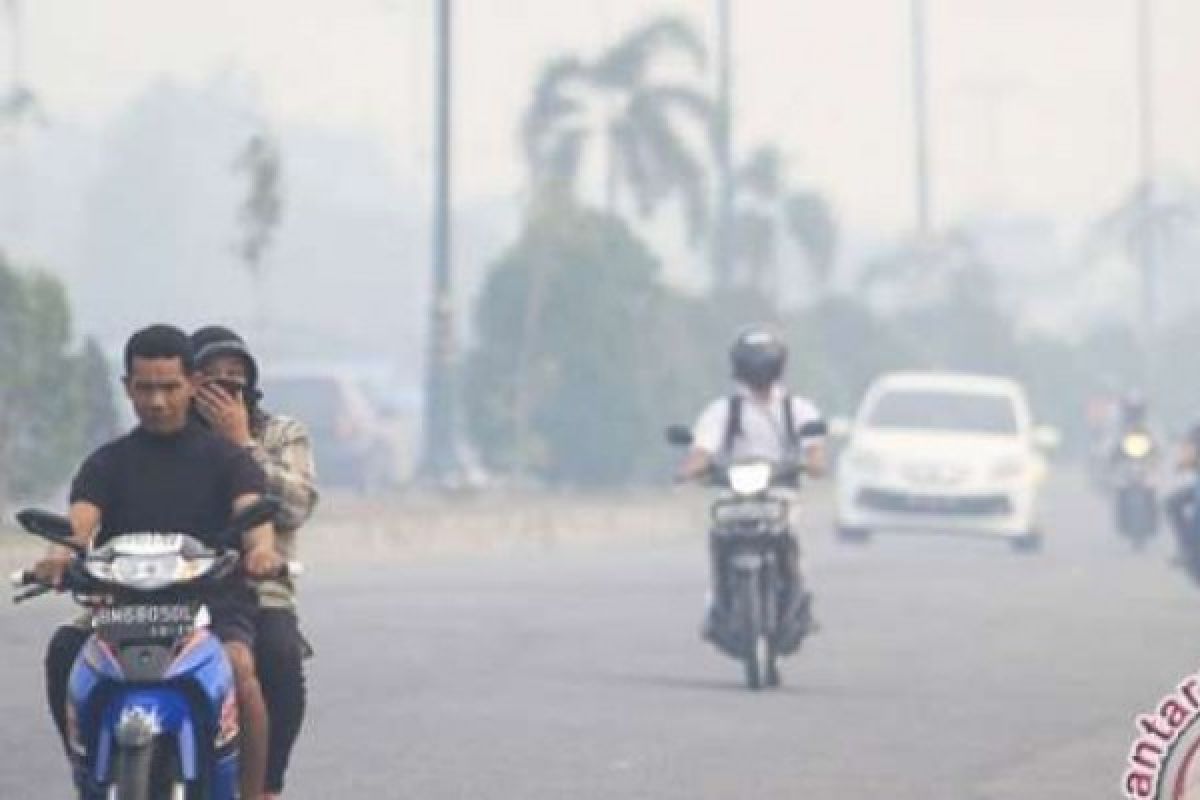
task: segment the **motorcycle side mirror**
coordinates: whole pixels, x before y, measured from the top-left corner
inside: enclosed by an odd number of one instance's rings
[[[1032,438],[1035,446],[1044,451],[1053,451],[1059,448],[1061,444],[1061,434],[1056,428],[1043,425],[1035,427]]]
[[[828,433],[828,424],[823,420],[818,419],[806,423],[797,431],[797,435],[801,438],[812,438],[826,436]]]
[[[78,554],[85,553],[85,548],[71,538],[73,533],[69,519],[61,515],[36,509],[26,509],[16,513],[16,518],[21,527],[30,533],[51,542],[68,548]]]
[[[223,540],[231,544],[235,543],[239,535],[274,519],[280,508],[278,500],[269,496],[264,496],[250,505],[236,513],[229,523],[224,533]]]
[[[692,433],[686,426],[674,424],[667,427],[665,431],[666,440],[670,445],[683,447],[690,446],[693,442],[693,437]]]

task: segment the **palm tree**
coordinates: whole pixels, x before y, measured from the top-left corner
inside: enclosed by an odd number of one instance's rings
[[[1145,324],[1150,325],[1154,321],[1148,318],[1156,313],[1161,293],[1161,284],[1167,268],[1177,262],[1194,257],[1200,247],[1200,189],[1187,183],[1146,180],[1135,185],[1118,205],[1098,220],[1092,227],[1085,245],[1085,255],[1088,261],[1107,252],[1118,252],[1132,265],[1143,270]]]
[[[732,258],[735,264],[743,267],[745,280],[753,286],[765,287],[778,259],[780,240],[784,234],[803,254],[811,274],[822,288],[828,284],[837,242],[837,227],[831,211],[825,200],[815,192],[790,190],[784,177],[785,168],[783,157],[775,147],[758,147],[735,173],[733,180]]]
[[[37,96],[24,82],[21,20],[19,0],[7,0],[5,5],[8,17],[11,56],[9,86],[0,96],[0,127],[19,128],[26,120],[43,127],[47,121]]]
[[[677,126],[683,120],[691,121],[706,138],[711,134],[712,110],[709,98],[687,85],[653,80],[651,69],[661,56],[673,51],[685,55],[698,70],[703,67],[706,56],[701,40],[687,23],[675,18],[661,18],[637,30],[589,63],[567,57],[550,63],[541,76],[522,125],[521,135],[537,198],[575,195],[580,171],[591,149],[602,159],[604,180],[603,208],[611,214],[620,211],[623,190],[629,192],[640,217],[651,215],[666,199],[677,194],[683,204],[686,227],[692,242],[699,241],[708,217],[707,185],[704,159],[694,154]]]
[[[260,338],[264,337],[266,320],[265,255],[273,241],[276,230],[281,220],[283,207],[281,183],[282,177],[282,164],[279,146],[273,136],[265,132],[256,132],[250,136],[234,162],[234,170],[247,176],[250,185],[239,212],[239,220],[242,230],[236,249],[253,283],[256,309],[256,328]]]

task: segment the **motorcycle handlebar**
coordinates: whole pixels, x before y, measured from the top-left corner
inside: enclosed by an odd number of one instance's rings
[[[13,596],[13,603],[18,604],[54,591],[56,587],[43,583],[39,579],[34,571],[22,569],[11,573],[9,580],[11,587],[15,590]],[[265,577],[269,579],[279,579],[298,578],[304,574],[304,565],[298,561],[289,561],[283,563],[275,573]],[[61,589],[68,591],[78,587],[73,585],[72,574],[78,574],[69,569],[64,574]]]
[[[13,596],[13,603],[18,604],[53,591],[53,587],[41,583],[34,572],[30,570],[18,570],[10,575],[10,584],[14,590],[25,590],[15,592]]]

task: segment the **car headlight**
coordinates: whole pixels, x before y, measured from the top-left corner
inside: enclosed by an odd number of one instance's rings
[[[1028,469],[1028,464],[1026,459],[1021,456],[1010,456],[999,459],[993,466],[991,473],[992,478],[998,480],[1010,480],[1020,477],[1026,473]]]
[[[764,491],[770,487],[771,477],[771,466],[767,463],[752,463],[731,467],[729,471],[729,486],[736,495],[753,495]]]
[[[865,475],[877,475],[883,472],[885,467],[882,457],[873,451],[855,448],[846,455],[847,462],[851,467]]]

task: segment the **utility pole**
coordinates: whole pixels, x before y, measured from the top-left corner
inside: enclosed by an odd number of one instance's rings
[[[11,33],[10,38],[11,47],[10,62],[10,89],[14,98],[16,92],[23,84],[22,63],[23,59],[20,9],[19,0],[7,0],[7,9]]]
[[[1138,251],[1142,281],[1142,325],[1148,359],[1155,336],[1157,310],[1157,283],[1158,273],[1155,213],[1155,139],[1153,93],[1153,36],[1150,0],[1137,0],[1137,50],[1139,175],[1137,225]]]
[[[929,175],[928,117],[926,47],[926,17],[925,0],[911,0],[911,21],[914,141],[915,145],[915,176],[917,231],[921,242],[927,242],[931,232],[931,207]]]
[[[451,184],[452,0],[436,0],[435,188],[432,250],[433,278],[426,366],[427,374],[424,408],[424,450],[417,476],[427,483],[443,486],[463,477],[457,435],[457,404],[450,224]]]
[[[732,156],[732,96],[731,37],[731,15],[730,0],[715,0],[717,23],[717,71],[716,116],[714,123],[714,138],[717,166],[717,208],[713,258],[714,291],[729,289],[733,281],[732,209],[733,205]]]

